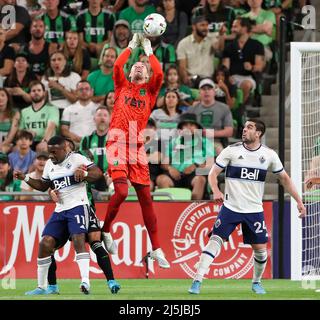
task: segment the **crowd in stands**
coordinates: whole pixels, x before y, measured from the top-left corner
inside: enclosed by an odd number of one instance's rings
[[[228,145],[230,137],[239,138],[247,115],[259,116],[260,107],[264,75],[276,75],[278,27],[281,14],[292,20],[296,11],[308,2],[301,0],[188,0],[117,0],[113,1],[93,0],[82,1],[62,0],[0,0],[1,8],[8,5],[15,10],[15,26],[8,25],[7,11],[1,10],[0,24],[0,191],[31,191],[27,184],[13,180],[12,171],[16,169],[31,173],[31,177],[40,178],[48,155],[47,142],[54,134],[61,134],[73,142],[77,150],[89,156],[106,173],[107,167],[105,146],[110,118],[113,112],[114,98],[113,68],[116,58],[128,45],[133,33],[142,32],[144,18],[151,13],[159,12],[167,19],[167,29],[163,36],[150,39],[154,53],[161,63],[164,74],[164,82],[149,120],[145,136],[145,146],[150,162],[151,189],[174,187],[190,188],[193,200],[206,199],[209,193],[206,175],[216,156]],[[150,68],[147,58],[140,47],[133,51],[125,70],[126,74],[135,62],[142,61]],[[107,191],[112,182],[106,174],[105,180],[96,182],[94,188],[98,191]],[[49,199],[23,195],[22,200]],[[293,39],[292,29],[288,27],[288,41]],[[12,200],[12,196],[1,195],[0,200]],[[189,139],[182,133],[191,132]],[[200,168],[204,174],[196,174]]]

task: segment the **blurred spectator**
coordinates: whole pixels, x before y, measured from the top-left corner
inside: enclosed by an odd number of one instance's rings
[[[153,54],[157,57],[159,61],[162,66],[163,71],[164,71],[171,65],[176,63],[176,55],[174,46],[170,44],[167,44],[161,41],[161,37],[148,37],[151,42],[151,45],[153,50]],[[131,65],[132,65],[138,61],[139,61],[139,56],[144,55],[144,51],[142,47],[138,47],[133,51],[131,55],[130,60]]]
[[[279,0],[264,0],[262,4],[262,8],[266,10],[270,10],[275,14],[277,27],[276,26],[277,38],[279,41],[280,17],[284,15],[285,15],[287,19],[287,21],[291,21],[293,17],[292,12],[292,10],[293,0],[287,0],[283,1]],[[289,37],[288,42],[293,41],[293,37],[291,25],[289,23],[287,26],[287,34]]]
[[[36,80],[36,77],[31,70],[30,72],[29,66],[28,59],[26,54],[21,52],[16,55],[14,64],[14,68],[12,72],[6,79],[4,83],[4,86],[12,97],[15,108],[20,110],[28,106],[31,102],[31,98],[29,94],[29,85],[31,81]]]
[[[66,38],[65,43],[63,47],[63,53],[67,58],[67,62],[71,69],[73,71],[80,75],[82,80],[86,79],[90,71],[91,67],[91,63],[90,56],[87,49],[83,48],[81,39],[78,33],[74,31],[66,31]]]
[[[0,153],[0,191],[6,192],[10,192],[21,191],[20,184],[21,186],[21,181],[19,180],[13,179],[13,173],[12,171],[9,163],[9,159],[7,155],[3,153]],[[9,196],[0,196],[0,200],[3,201],[9,201],[14,200],[13,196],[7,195]]]
[[[88,0],[89,5],[88,9],[86,9],[80,12],[77,18],[77,30],[80,34],[84,44],[88,49],[92,57],[99,57],[100,52],[104,46],[106,42],[110,42],[111,37],[114,24],[114,17],[111,12],[105,9],[102,9],[102,4],[103,0]]]
[[[106,106],[110,114],[111,115],[113,111],[114,105],[115,99],[114,101],[115,93],[114,91],[109,91],[108,94],[106,94],[103,105]]]
[[[29,177],[33,179],[41,179],[43,174],[44,167],[46,163],[49,158],[49,154],[46,152],[40,152],[36,154],[36,157],[33,164],[35,170],[30,173],[29,172]],[[20,196],[19,200],[26,201],[30,200],[39,201],[45,201],[50,200],[50,199],[49,195],[34,196],[30,195],[31,196]],[[35,189],[34,189],[24,181],[22,181],[21,184],[21,191],[26,192],[33,192],[38,193],[39,191]]]
[[[131,31],[133,33],[142,33],[143,31],[143,26],[144,20],[149,14],[154,13],[156,12],[156,8],[152,5],[148,5],[149,0],[134,0],[134,5],[129,7],[122,10],[119,15],[119,19],[123,19],[129,22]]]
[[[260,42],[250,37],[251,25],[250,19],[241,17],[243,18],[238,18],[234,21],[232,30],[236,35],[236,39],[232,41],[229,45],[227,45],[223,53],[223,64],[230,72],[230,74],[235,81],[236,87],[243,89],[243,99],[245,104],[246,104],[251,91],[254,91],[256,87],[256,82],[254,79],[255,74],[259,73],[261,74],[265,66],[264,59],[264,49]]]
[[[90,153],[93,159],[93,161],[102,171],[102,172],[106,173],[108,168],[108,164],[106,156],[106,148],[107,134],[109,127],[110,119],[110,115],[106,107],[101,106],[96,109],[94,117],[95,126],[95,130],[92,134],[84,136],[81,141],[79,151],[84,154]],[[99,191],[106,191],[108,186],[113,181],[108,177],[106,176],[94,183],[94,188]]]
[[[235,103],[237,91],[237,86],[233,83],[231,83],[230,74],[228,69],[223,65],[221,65],[215,71],[213,79],[216,85],[215,88],[215,100],[216,100],[223,103],[228,105],[231,109],[233,108]]]
[[[111,48],[104,48],[101,54],[99,63],[100,67],[98,70],[91,72],[88,76],[88,80],[90,84],[94,91],[94,96],[92,100],[97,103],[101,103],[104,99],[106,94],[110,91],[114,91],[114,85],[112,77],[113,73],[113,68],[117,55],[116,49],[109,47]]]
[[[160,164],[161,164],[162,155],[161,152],[161,141],[162,140],[158,139],[156,122],[151,118],[150,118],[144,131],[144,147],[147,155],[149,167],[150,179],[150,187],[151,191],[154,191],[156,183],[157,178],[163,171]]]
[[[31,41],[20,47],[20,51],[26,53],[28,57],[29,62],[31,71],[38,77],[38,81],[43,76],[47,68],[49,59],[49,55],[54,52],[57,48],[57,44],[47,42],[44,38],[45,30],[45,26],[44,21],[39,17],[37,17],[32,20],[30,28],[31,37]]]
[[[181,112],[179,108],[180,102],[179,94],[177,90],[173,89],[174,90],[168,89],[164,96],[164,103],[162,108],[153,110],[150,116],[155,122],[158,129],[161,133],[161,138],[164,139],[169,137],[171,129],[177,128],[178,121],[180,116]]]
[[[48,91],[49,101],[60,109],[64,109],[69,105],[75,102],[77,99],[75,92],[77,83],[81,80],[80,75],[70,70],[70,68],[67,63],[67,59],[63,52],[58,51],[54,53],[50,56],[50,65],[45,75],[42,79],[42,81]]]
[[[16,150],[10,153],[9,156],[10,167],[14,170],[19,170],[25,173],[29,172],[29,169],[33,163],[35,158],[36,154],[31,148],[33,141],[33,137],[32,133],[26,130],[19,130],[16,136]]]
[[[256,22],[256,23],[252,28],[251,32],[252,32],[251,38],[257,40],[263,44],[265,52],[265,57],[266,61],[270,61],[273,54],[270,46],[273,40],[272,36],[274,29],[276,26],[276,19],[275,15],[272,11],[262,10],[262,4],[263,0],[248,0],[248,4],[251,10],[247,13],[242,16],[246,17]]]
[[[189,87],[185,86],[186,85],[181,84],[179,77],[178,69],[176,65],[172,65],[170,66],[169,66],[165,73],[164,82],[164,84],[161,89],[158,97],[157,104],[159,108],[163,106],[165,92],[168,90],[177,90],[179,94],[180,98],[181,104],[186,106],[191,105],[193,101],[192,92]]]
[[[61,120],[61,131],[62,135],[72,140],[77,143],[80,143],[82,137],[89,135],[95,130],[95,126],[94,117],[98,105],[92,101],[93,91],[90,84],[87,80],[82,80],[77,84],[77,88],[76,93],[77,93],[78,101],[64,109]]]
[[[1,82],[0,87],[2,87],[3,81],[3,77],[7,76],[12,72],[14,64],[14,60],[15,52],[13,48],[5,43],[6,31],[0,24],[0,77]]]
[[[185,12],[178,10],[176,6],[176,0],[161,0],[160,3],[161,10],[159,13],[165,17],[167,23],[167,27],[165,32],[161,38],[163,42],[173,45],[175,47],[177,46],[179,41],[183,39],[187,35],[188,25],[188,18]]]
[[[250,8],[247,3],[247,0],[230,0],[229,3],[229,4],[232,8],[234,12],[235,17],[239,16],[244,14],[250,10]]]
[[[215,34],[208,34],[208,22],[205,16],[200,16],[194,15],[192,19],[192,34],[181,40],[178,45],[177,50],[177,54],[179,65],[179,72],[183,83],[188,86],[192,87],[196,87],[199,79],[199,77],[212,77],[214,72],[214,52],[219,48],[219,42]]]
[[[231,30],[232,23],[235,17],[235,14],[231,7],[225,6],[224,1],[220,0],[205,0],[204,13],[209,23],[209,32],[214,32],[218,33],[225,28],[230,34]]]
[[[196,121],[196,115],[188,113],[184,113],[181,117],[178,127],[177,136],[168,143],[162,167],[166,172],[157,177],[156,182],[159,189],[163,188],[178,187],[187,188],[192,190],[192,200],[202,200],[204,195],[206,183],[206,177],[202,175],[197,175],[196,171],[198,167],[203,168],[211,168],[214,162],[215,151],[212,143],[206,138],[202,136],[202,126]]]
[[[0,152],[7,153],[11,150],[13,141],[16,134],[18,130],[20,115],[19,111],[13,109],[13,104],[10,96],[7,90],[3,88],[0,88]]]
[[[59,9],[59,0],[44,0],[43,3],[46,8],[46,12],[40,17],[43,19],[45,26],[45,40],[49,42],[59,43],[63,43],[65,38],[65,32],[71,30],[76,30],[75,19],[71,16],[69,17],[66,13]]]
[[[25,129],[33,133],[34,137],[34,143],[32,147],[33,150],[37,149],[37,151],[47,151],[47,143],[50,138],[56,134],[56,131],[59,127],[59,111],[56,107],[51,105],[46,102],[46,93],[44,85],[38,81],[34,81],[30,83],[30,94],[32,102],[31,106],[22,110],[21,115],[20,125],[20,129]]]
[[[110,43],[110,47],[113,47],[117,49],[118,53],[118,55],[128,46],[131,35],[130,26],[127,20],[119,20],[115,23]]]
[[[30,37],[29,31],[30,23],[30,17],[28,12],[25,8],[21,6],[16,4],[16,0],[1,0],[3,6],[9,5],[14,7],[14,19],[8,19],[7,14],[12,11],[5,10],[1,10],[0,15],[0,25],[7,30],[5,36],[5,40],[7,45],[11,44],[17,51],[21,44],[24,44],[29,41]]]
[[[206,129],[205,132],[206,137],[211,139],[214,138],[215,151],[218,155],[222,150],[222,149],[228,145],[228,138],[233,135],[233,122],[232,115],[230,109],[226,104],[219,102],[215,100],[215,85],[212,80],[207,78],[202,80],[199,85],[200,93],[200,102],[193,107],[189,107],[189,112],[196,114],[198,122],[200,123],[202,127]]]

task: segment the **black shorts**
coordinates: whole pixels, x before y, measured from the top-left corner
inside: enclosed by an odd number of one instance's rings
[[[170,176],[168,172],[164,172],[163,174],[168,176],[173,181],[174,185],[174,187],[182,188],[186,188],[192,190],[192,181],[196,176],[195,171],[190,174],[185,174],[181,173],[181,179],[179,180],[175,180]]]

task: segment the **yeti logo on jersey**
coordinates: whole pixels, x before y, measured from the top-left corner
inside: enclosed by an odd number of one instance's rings
[[[257,169],[254,169],[254,172],[248,170],[250,169],[246,168],[241,168],[241,174],[240,178],[243,179],[253,180],[257,181],[259,177],[259,171],[261,170]]]
[[[54,189],[57,190],[63,189],[65,188],[73,185],[78,183],[80,182],[76,182],[73,176],[66,176],[68,177],[64,177],[57,179],[53,180],[52,182],[54,186]]]

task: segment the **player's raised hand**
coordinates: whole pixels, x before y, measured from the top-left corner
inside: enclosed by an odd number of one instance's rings
[[[143,48],[145,53],[148,57],[153,54],[153,50],[152,48],[151,41],[147,38],[141,33],[139,36],[141,44],[141,45]]]
[[[23,180],[25,179],[25,175],[22,171],[18,170],[15,170],[13,173],[13,175],[14,179]]]
[[[224,200],[224,196],[222,192],[221,191],[217,191],[213,193],[213,199],[214,203],[218,204],[222,204]]]
[[[297,205],[297,208],[300,214],[299,213],[299,218],[304,218],[306,215],[306,209],[303,203],[301,202],[300,201]]]
[[[133,37],[130,42],[129,41],[128,48],[131,48],[129,49],[133,50],[138,47],[140,46],[140,38],[138,33],[134,33]]]

